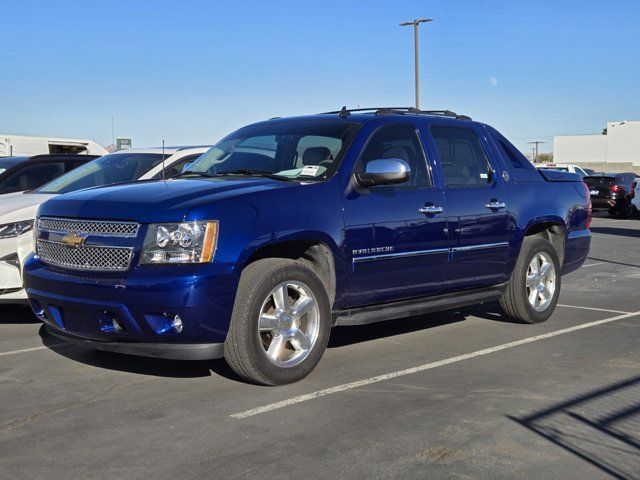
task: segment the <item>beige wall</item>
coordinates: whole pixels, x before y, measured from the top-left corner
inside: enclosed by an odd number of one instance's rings
[[[601,162],[606,161],[606,136],[600,135],[580,135],[578,136],[562,136],[554,137],[554,162],[558,163],[579,164],[587,162]]]
[[[630,122],[607,122],[607,135],[598,134],[594,135],[564,136],[554,137],[554,161],[558,163],[573,163],[583,165],[587,163],[626,163],[631,164],[635,167],[640,167],[640,121]]]

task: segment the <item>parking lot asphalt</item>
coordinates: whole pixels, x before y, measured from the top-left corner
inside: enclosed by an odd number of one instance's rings
[[[331,478],[561,478],[565,479],[640,478],[640,220],[613,220],[601,215],[592,222],[593,241],[590,257],[583,268],[563,278],[560,305],[549,321],[538,325],[512,324],[502,318],[494,304],[359,327],[340,327],[333,330],[329,348],[317,369],[306,379],[294,385],[272,388],[248,385],[235,378],[223,361],[181,362],[141,358],[83,350],[50,337],[26,308],[0,306],[0,479],[52,479]]]

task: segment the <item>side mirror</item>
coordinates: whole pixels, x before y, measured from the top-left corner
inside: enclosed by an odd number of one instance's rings
[[[396,158],[389,158],[387,159],[379,159],[368,162],[365,168],[365,172],[355,173],[355,178],[359,185],[366,188],[378,185],[384,185],[404,183],[409,180],[411,175],[410,166],[403,160]]]

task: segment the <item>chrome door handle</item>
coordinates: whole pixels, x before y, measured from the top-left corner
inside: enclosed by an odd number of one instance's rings
[[[506,208],[506,204],[503,202],[494,201],[487,203],[485,206],[486,208],[494,210],[495,209],[501,209]]]
[[[419,213],[421,213],[431,215],[441,213],[444,211],[444,207],[432,206],[424,206],[419,209]]]

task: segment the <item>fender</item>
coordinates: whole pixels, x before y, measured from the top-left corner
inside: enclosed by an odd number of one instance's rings
[[[334,238],[324,232],[313,230],[299,230],[301,231],[289,232],[268,237],[259,237],[246,244],[238,256],[235,269],[239,276],[244,269],[251,260],[260,250],[268,248],[276,248],[280,245],[284,245],[292,243],[303,243],[324,245],[331,252],[333,263],[335,287],[335,301],[338,306],[346,291],[347,264],[343,248],[337,244]]]

